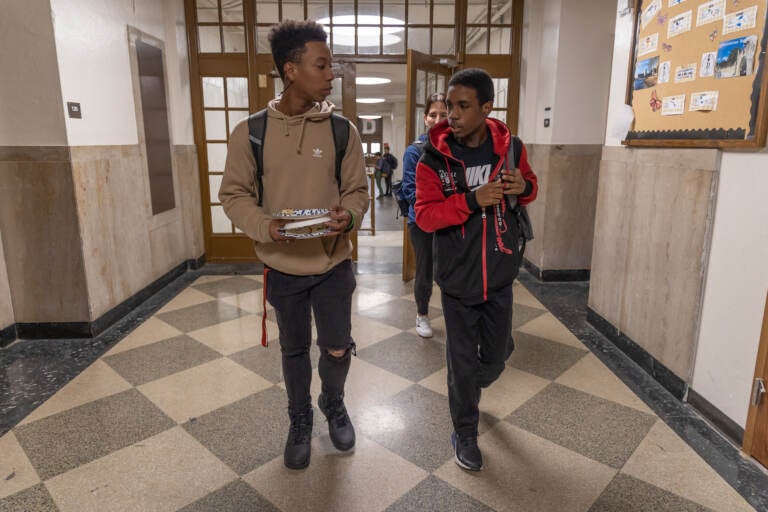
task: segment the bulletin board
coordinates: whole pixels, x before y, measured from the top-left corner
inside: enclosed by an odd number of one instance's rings
[[[627,97],[634,113],[634,123],[623,144],[637,146],[710,147],[761,147],[765,145],[768,128],[768,89],[766,77],[766,13],[768,0],[637,0],[635,12],[635,42],[631,63]]]

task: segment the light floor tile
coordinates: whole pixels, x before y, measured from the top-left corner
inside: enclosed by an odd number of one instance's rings
[[[624,466],[622,472],[630,475],[717,511],[728,512],[745,512],[755,510],[697,454],[664,423],[658,420],[640,445]]]
[[[188,333],[189,336],[206,345],[224,355],[229,355],[261,344],[262,328],[262,319],[260,315],[247,315],[220,323],[195,331]],[[277,324],[267,319],[266,325],[268,341],[276,341],[279,335]]]
[[[555,380],[557,383],[607,399],[649,414],[654,414],[652,410],[639,398],[613,373],[594,355],[590,353]]]
[[[179,424],[272,386],[269,382],[225,357],[139,386],[139,390],[166,414]]]
[[[498,511],[531,512],[550,512],[555,511],[586,512],[617,472],[610,468],[501,421],[498,425],[478,438],[484,459],[484,470],[479,473],[469,473],[462,470],[451,459],[436,471],[435,475],[458,489]]]
[[[377,321],[366,317],[352,314],[352,329],[351,334],[359,350],[391,337],[401,332],[401,329]],[[316,341],[316,336],[313,323],[313,336]]]
[[[219,301],[235,306],[247,312],[260,315],[263,310],[263,304],[262,289],[219,298]],[[274,309],[267,301],[266,308],[268,312]],[[270,317],[274,318],[273,313]]]
[[[359,435],[354,452],[340,453],[334,449],[329,439],[321,437],[314,438],[312,442],[312,456],[309,468],[304,471],[292,471],[284,467],[282,457],[277,458],[243,477],[245,481],[282,510],[294,512],[355,511],[377,512],[385,509],[427,477],[428,473],[366,438]]]
[[[103,361],[98,360],[66,385],[52,397],[26,417],[20,424],[23,425],[86,403],[130,389],[131,385]]]
[[[344,401],[350,415],[354,417],[363,408],[372,406],[398,393],[414,383],[399,376],[382,369],[359,358],[354,358],[352,362],[345,386],[345,396]],[[321,391],[321,383],[317,369],[314,369],[312,379],[311,392],[315,402]]]
[[[237,475],[202,446],[180,427],[176,427],[49,480],[46,486],[62,512],[147,511],[175,511],[236,479]]]
[[[209,295],[189,286],[181,292],[157,312],[159,313],[163,313],[199,304],[210,301],[214,298]]]
[[[438,316],[430,317],[430,324],[432,328],[433,332],[433,337],[428,339],[433,340],[445,345],[446,341],[446,332],[445,319],[443,315]],[[416,331],[415,324],[415,315],[414,318],[414,326],[407,332],[418,335]]]
[[[521,332],[534,335],[538,337],[554,341],[584,350],[586,347],[553,315],[548,312],[526,323],[517,329]]]
[[[542,309],[542,310],[546,309],[526,288],[516,281],[513,287],[513,299],[515,303],[524,305],[535,308]]]
[[[40,479],[21,446],[12,431],[0,438],[0,478],[0,499],[10,496],[19,492],[40,482]]]
[[[480,410],[497,418],[504,418],[547,386],[550,381],[507,366],[496,382],[481,392]],[[418,383],[431,390],[441,394],[447,396],[447,369],[444,368]]]
[[[207,275],[199,277],[189,286],[204,284],[223,280],[232,278],[232,276],[228,274],[224,275]]]
[[[139,347],[144,346],[180,335],[182,332],[174,327],[153,316],[135,329],[113,347],[106,355],[112,355]]]
[[[379,291],[362,288],[355,291],[352,301],[352,311],[355,312],[360,311],[379,306],[396,298],[395,296]]]

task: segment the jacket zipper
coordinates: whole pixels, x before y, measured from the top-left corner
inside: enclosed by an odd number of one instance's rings
[[[487,241],[486,243],[487,231],[487,220],[486,213],[484,208],[482,212],[482,226],[483,230],[482,243],[482,268],[483,290],[483,300],[487,302],[487,264],[486,249]]]

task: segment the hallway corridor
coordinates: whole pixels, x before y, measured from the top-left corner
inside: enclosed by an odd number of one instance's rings
[[[415,334],[412,288],[399,279],[400,231],[379,231],[375,237],[360,235],[361,260],[353,308],[353,335],[358,347],[347,385],[347,404],[359,438],[353,454],[340,454],[332,448],[323,416],[316,411],[310,468],[294,472],[283,467],[282,452],[288,425],[275,318],[268,314],[269,348],[260,347],[262,277],[256,273],[235,276],[228,267],[211,265],[188,273],[154,299],[132,321],[139,325],[0,439],[0,511],[366,511],[621,511],[748,511],[754,509],[578,339],[526,286],[536,287],[527,273],[515,284],[513,325],[516,349],[499,381],[483,394],[480,444],[486,459],[486,469],[477,475],[461,471],[452,460],[444,351],[445,329],[437,292],[430,311],[436,336],[426,341]],[[13,351],[34,351],[22,341],[0,353],[7,380],[14,375]],[[13,407],[0,409],[5,427]],[[314,370],[313,397],[319,393],[319,378]]]

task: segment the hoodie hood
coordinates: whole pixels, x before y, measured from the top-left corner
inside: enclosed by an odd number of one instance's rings
[[[449,125],[447,119],[432,127],[427,133],[429,143],[425,149],[435,151],[445,156],[455,159],[449,147],[447,140],[452,133]],[[494,118],[485,118],[485,124],[489,128],[494,144],[493,148],[495,154],[502,158],[505,158],[507,149],[511,141],[511,135],[506,124]]]
[[[276,121],[281,125],[284,136],[289,137],[289,127],[292,125],[301,125],[301,129],[296,148],[296,153],[301,155],[306,122],[319,122],[328,119],[335,108],[334,104],[327,100],[321,102],[317,102],[307,111],[302,114],[291,116],[287,116],[276,108],[279,103],[279,99],[274,99],[268,102],[267,110],[270,121]]]

